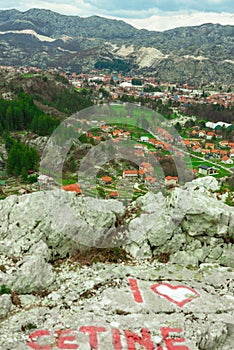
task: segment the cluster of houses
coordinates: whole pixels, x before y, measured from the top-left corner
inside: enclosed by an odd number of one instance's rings
[[[157,81],[151,77],[137,76],[131,77],[119,75],[117,76],[103,74],[94,71],[86,74],[62,73],[61,74],[68,78],[71,84],[78,89],[89,86],[98,91],[102,86],[109,92],[110,98],[113,100],[119,99],[123,94],[137,98],[138,97],[147,97],[155,100],[160,99],[165,102],[170,99],[181,103],[181,105],[188,104],[195,104],[199,103],[204,104],[218,104],[226,107],[234,105],[234,96],[232,92],[210,91],[209,90],[205,96],[203,90],[187,84],[171,83],[169,82]],[[138,85],[133,83],[134,80],[142,82]],[[147,87],[153,92],[148,92]]]
[[[215,123],[207,122],[205,127],[210,128],[207,130],[201,130],[198,126],[194,126],[192,131],[190,134],[191,138],[183,140],[184,144],[193,152],[201,155],[206,159],[212,158],[221,160],[223,164],[234,164],[234,142],[226,140],[219,140],[222,138],[218,131],[222,127],[232,129],[232,124],[229,124],[221,122]],[[208,131],[212,129],[215,131]]]
[[[202,103],[200,104],[218,104],[227,107],[234,105],[234,95],[232,92],[216,91],[208,90],[205,95],[202,87],[200,88],[186,84],[173,83],[169,82],[158,81],[152,77],[138,76],[124,76],[120,74],[116,75],[110,74],[103,74],[97,70],[90,71],[89,73],[83,73],[77,74],[73,72],[65,72],[57,68],[51,68],[46,72],[59,74],[67,78],[72,86],[79,89],[89,86],[93,90],[98,92],[101,87],[105,89],[109,94],[109,96],[112,100],[116,100],[125,95],[136,97],[147,97],[155,100],[160,99],[165,102],[170,99],[178,102],[182,105]],[[27,73],[38,74],[46,73],[36,67],[20,67],[16,68],[11,66],[0,66],[0,70],[25,74]],[[103,97],[101,92],[99,97],[98,95],[97,101]],[[142,83],[137,85],[133,82],[134,80]],[[149,87],[151,88],[152,92],[147,92]]]
[[[169,145],[173,146],[167,142],[173,142],[173,137],[165,129],[158,127],[156,131],[163,140],[158,140],[155,138],[148,136],[140,136],[136,141],[133,147],[133,152],[135,156],[139,158],[138,162],[139,164],[138,168],[131,166],[122,171],[122,179],[127,183],[131,182],[132,184],[140,182],[148,187],[162,186],[166,186],[168,188],[172,188],[178,185],[178,177],[170,176],[165,177],[163,184],[161,179],[157,179],[155,176],[155,170],[153,164],[150,163],[150,155],[155,155],[158,149],[168,150]],[[92,134],[91,130],[86,133],[87,138],[93,139],[98,143],[102,142],[103,137],[111,139],[114,144],[134,137],[131,132],[120,128],[116,125],[111,126],[104,123],[100,126],[100,131],[95,130]],[[111,173],[109,175],[101,177],[99,183],[101,188],[107,192],[107,197],[111,198],[115,198],[119,197],[119,193],[114,188],[118,180],[114,180]],[[74,191],[79,194],[83,192],[77,183],[72,185],[64,186],[61,189],[69,191]],[[154,151],[152,151],[152,146],[149,150],[149,145],[154,146]]]

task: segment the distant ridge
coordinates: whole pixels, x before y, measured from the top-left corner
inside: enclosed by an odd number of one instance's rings
[[[224,26],[210,23],[191,27],[183,27],[160,32],[137,29],[123,21],[104,18],[98,16],[84,17],[63,15],[49,10],[33,8],[23,13],[15,9],[0,11],[0,65],[35,66],[42,68],[55,67],[59,66],[65,69],[87,72],[95,68],[105,68],[107,72],[113,70],[117,61],[116,72],[136,74],[136,73],[149,74],[163,80],[192,82],[191,83],[218,81],[230,85],[233,79],[234,49],[233,39],[234,35],[234,26],[228,25]],[[43,35],[48,40],[42,40]]]

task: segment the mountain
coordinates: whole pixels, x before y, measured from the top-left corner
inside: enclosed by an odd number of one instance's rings
[[[205,24],[200,26],[179,28],[162,32],[139,30],[123,21],[108,19],[96,16],[86,18],[62,15],[49,10],[37,9],[31,9],[25,12],[14,10],[0,11],[0,65],[35,66],[42,68],[55,67],[59,66],[67,70],[87,72],[95,68],[115,70],[117,71],[145,74],[149,74],[159,79],[180,82],[198,83],[215,81],[225,84],[233,83],[234,26],[224,26],[217,24]]]
[[[76,37],[83,36],[81,37],[93,38],[95,37],[105,39],[113,39],[117,38],[124,39],[130,38],[138,33],[138,30],[126,23],[122,21],[108,19],[96,16],[86,18],[82,18],[78,16],[66,16],[49,10],[39,9],[31,9],[25,12],[22,12],[15,10],[0,11],[0,31],[17,30],[30,29],[35,30],[38,34],[42,34],[54,38],[58,39],[65,35],[67,36]]]

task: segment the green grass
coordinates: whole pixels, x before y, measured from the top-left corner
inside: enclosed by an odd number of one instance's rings
[[[143,107],[136,106],[131,110],[124,106],[111,105],[110,108],[113,109],[113,116],[111,116],[111,122],[116,123],[124,123],[132,125],[137,125],[138,120],[139,121],[141,127],[141,119],[142,117],[148,121],[151,126],[154,123],[151,123],[158,120],[156,112],[152,110],[148,110],[143,108]]]
[[[230,176],[230,172],[228,170],[224,170],[224,169],[219,167],[219,165],[223,166],[227,168],[230,168],[234,165],[224,165],[221,161],[217,161],[213,160],[212,162],[216,164],[215,165],[204,159],[205,160],[198,159],[194,157],[191,157],[192,167],[198,169],[198,167],[200,164],[209,166],[217,168],[218,172],[219,173],[212,175],[218,178],[226,176]]]
[[[37,76],[41,76],[41,74],[36,73],[38,74],[30,73],[25,73],[21,75],[25,78],[29,78]]]
[[[63,179],[62,182],[63,187],[64,186],[72,184],[77,183],[77,177],[76,180],[72,179]]]

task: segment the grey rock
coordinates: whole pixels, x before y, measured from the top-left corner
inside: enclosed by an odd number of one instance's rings
[[[0,320],[6,317],[10,311],[12,307],[11,295],[9,294],[2,294],[4,295],[0,295]]]
[[[26,256],[21,263],[16,273],[13,278],[12,285],[12,289],[17,292],[21,294],[27,294],[32,292],[36,292],[47,289],[51,285],[55,278],[55,276],[52,270],[52,266],[46,262],[43,256],[36,254],[34,255]]]

